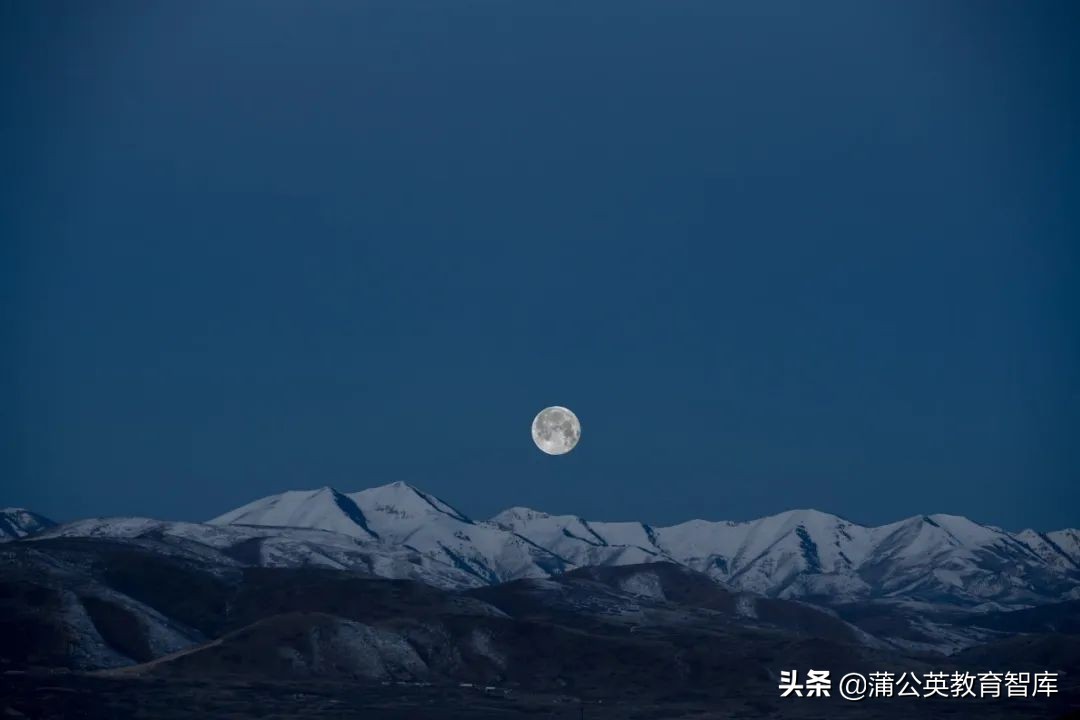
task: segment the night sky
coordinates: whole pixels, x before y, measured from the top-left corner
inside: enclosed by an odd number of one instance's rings
[[[0,3],[0,319],[0,505],[25,506],[57,519],[130,514],[200,521],[272,492],[331,485],[347,491],[404,479],[481,518],[513,504],[604,520],[744,519],[809,506],[873,525],[920,513],[949,512],[1012,529],[1080,526],[1080,10],[1074,2],[503,2],[488,1],[12,2]],[[552,403],[571,407],[583,421],[582,443],[567,457],[546,457],[532,445],[528,427],[536,411]]]

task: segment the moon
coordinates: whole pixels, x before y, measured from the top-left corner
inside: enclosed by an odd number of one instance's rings
[[[576,415],[569,409],[561,406],[551,406],[538,413],[532,422],[532,437],[537,447],[542,451],[550,455],[562,455],[571,451],[578,443],[581,433],[580,423]]]

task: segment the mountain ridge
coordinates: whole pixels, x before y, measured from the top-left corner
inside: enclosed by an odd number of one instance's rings
[[[197,525],[118,519],[107,521],[79,521],[43,531],[43,536],[165,535],[177,542],[223,543],[213,535],[234,527],[249,548],[270,566],[312,563],[335,567],[360,566],[389,577],[417,577],[441,586],[482,586],[524,578],[544,578],[581,567],[626,565],[664,561],[690,568],[733,590],[831,604],[858,600],[942,604],[980,610],[1027,607],[1053,602],[1080,599],[1080,532],[1071,529],[1043,532],[1028,530],[1015,533],[946,513],[918,515],[877,526],[864,526],[818,509],[794,509],[746,522],[693,520],[663,527],[632,521],[593,521],[571,514],[557,515],[521,506],[510,507],[487,520],[475,520],[438,497],[402,481],[345,493],[329,486],[311,490],[292,490],[258,499]]]
[[[327,487],[322,490],[350,500],[375,536],[461,569],[486,583],[547,575],[579,567],[670,561],[704,573],[716,581],[737,589],[778,597],[809,598],[827,596],[849,598],[880,597],[960,604],[1021,607],[1080,595],[1080,533],[1074,530],[1010,532],[960,516],[943,513],[918,515],[877,526],[865,526],[817,509],[794,509],[750,521],[712,521],[696,519],[664,527],[633,521],[592,521],[573,514],[556,515],[522,506],[511,507],[486,520],[474,520],[441,499],[402,481],[348,494]],[[305,527],[331,529],[337,518],[332,511],[324,522],[306,491],[291,491],[259,500],[211,520],[210,524],[292,525],[282,521],[279,505],[300,502],[301,506],[288,509]],[[267,509],[260,513],[251,509],[261,504]]]
[[[17,507],[0,508],[0,542],[13,539],[20,539],[57,525],[53,520],[25,508]]]
[[[90,546],[94,553],[137,552],[196,567],[206,567],[224,578],[263,569],[300,569],[420,583],[456,593],[517,584],[527,595],[565,585],[562,578],[615,578],[616,586],[632,594],[663,597],[663,582],[683,585],[678,567],[716,585],[717,593],[704,595],[747,616],[777,614],[822,628],[824,620],[795,606],[817,607],[896,649],[951,653],[984,641],[995,633],[971,618],[1040,607],[1040,627],[1061,627],[1061,620],[1080,598],[1079,534],[1071,530],[1014,534],[952,514],[921,515],[870,528],[822,511],[800,508],[745,522],[693,520],[665,527],[639,522],[592,521],[573,515],[553,515],[517,505],[486,520],[474,520],[434,495],[400,482],[348,493],[330,487],[289,491],[258,499],[203,523],[181,523],[142,518],[87,519],[47,528],[16,542],[16,556],[43,567],[74,568],[65,556]],[[601,597],[587,593],[574,602],[582,608],[608,606]],[[125,612],[153,620],[139,605],[128,603]],[[170,645],[169,627],[163,626],[159,642]],[[526,596],[512,595],[507,601],[526,602]],[[106,601],[114,597],[108,589],[99,594]],[[91,597],[88,612],[100,611]]]

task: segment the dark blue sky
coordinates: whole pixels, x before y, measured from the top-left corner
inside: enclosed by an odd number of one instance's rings
[[[808,505],[873,524],[924,512],[951,512],[1011,528],[1080,525],[1080,142],[1080,60],[1075,3],[915,2],[478,2],[5,2],[0,11],[2,134],[0,299],[4,319],[1,504],[23,505],[60,519],[110,513],[201,520],[268,493],[330,484],[348,490],[399,480],[414,482],[481,518],[513,503],[602,519],[742,519]],[[545,457],[530,444],[533,413],[550,403],[570,406],[583,420],[583,442],[565,458]]]

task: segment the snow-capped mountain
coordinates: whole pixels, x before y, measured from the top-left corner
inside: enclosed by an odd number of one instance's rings
[[[48,528],[55,526],[55,522],[36,513],[22,508],[1,508],[0,513],[0,540],[22,538]]]
[[[485,522],[475,522],[442,500],[402,482],[395,483],[354,493],[348,495],[371,520],[372,526],[383,539],[417,551],[428,557],[437,558],[471,574],[487,584],[524,577],[543,577],[567,569],[568,563],[555,553],[499,526]]]
[[[336,532],[356,538],[371,540],[377,539],[378,535],[368,526],[367,518],[352,499],[332,488],[324,487],[313,491],[291,491],[257,500],[220,516],[209,522],[214,525],[243,525],[312,528]]]
[[[833,605],[861,601],[943,604],[977,610],[1014,608],[1080,598],[1080,534],[1075,530],[1012,533],[952,515],[917,516],[878,527],[863,526],[816,510],[794,510],[747,522],[693,520],[664,528],[637,522],[595,522],[571,515],[553,515],[521,507],[509,508],[488,521],[474,521],[445,501],[404,483],[399,482],[347,494],[331,488],[287,492],[260,499],[217,517],[205,525],[134,519],[89,520],[58,527],[35,536],[112,536],[164,543],[190,553],[214,552],[263,566],[318,565],[362,570],[386,577],[417,579],[444,587],[482,586],[521,578],[542,578],[579,567],[624,565],[665,561],[691,568],[734,590]]]
[[[307,492],[288,492],[258,500],[210,521],[213,525],[280,526],[330,530],[408,550],[471,575],[479,585],[526,577],[544,577],[568,568],[569,564],[556,554],[492,523],[476,523],[440,499],[399,481],[391,484],[346,495],[330,488]]]
[[[522,507],[513,507],[498,514],[490,520],[495,525],[518,534],[541,546],[546,548],[579,567],[601,565],[622,565],[674,559],[655,543],[655,531],[645,524],[633,522],[593,523],[572,515],[556,516]]]
[[[1016,537],[1051,566],[1056,567],[1066,572],[1080,569],[1080,531],[1069,529],[1045,533],[1041,533],[1028,529],[1016,534]]]
[[[623,565],[659,561],[674,562],[701,572],[734,589],[785,598],[826,599],[831,603],[875,598],[956,604],[972,608],[1018,607],[1080,596],[1080,535],[1075,530],[1011,533],[954,515],[919,516],[877,527],[866,527],[816,510],[795,510],[747,522],[694,520],[665,528],[638,522],[595,522],[571,515],[553,515],[522,507],[509,508],[487,521],[474,521],[444,501],[401,482],[347,494],[327,488],[310,492],[290,492],[257,501],[210,521],[215,524],[300,527],[330,530],[412,551],[429,560],[456,568],[482,583],[545,576],[577,567]]]
[[[280,575],[345,586],[381,578],[418,583],[453,595],[497,599],[526,614],[543,611],[600,618],[627,617],[640,625],[642,603],[670,601],[725,614],[728,622],[756,624],[819,636],[826,632],[867,647],[952,653],[1017,632],[1066,632],[1080,597],[1080,533],[1074,530],[1012,533],[951,515],[919,516],[871,528],[816,510],[794,510],[747,522],[693,520],[664,528],[639,522],[603,522],[515,507],[478,522],[433,495],[401,482],[351,493],[328,488],[287,492],[254,501],[205,523],[170,522],[144,518],[96,518],[40,529],[47,521],[23,510],[3,515],[28,536],[10,539],[0,555],[0,569],[25,581],[44,582],[55,595],[65,636],[78,637],[76,666],[108,667],[172,652],[207,639],[220,628],[196,626],[158,612],[151,601],[169,599],[156,588],[165,576],[179,588],[187,576],[199,576],[206,607],[216,609],[226,589]],[[145,630],[147,646],[125,660],[103,639],[111,627],[100,613],[117,612]],[[685,610],[658,610],[665,623],[697,623]],[[288,598],[310,609],[307,589],[266,600],[271,608]],[[352,592],[343,590],[335,602],[350,607]]]
[[[1035,604],[1072,596],[1080,590],[1080,559],[1074,530],[1043,534],[1027,531],[1015,535],[959,517],[947,515],[920,516],[878,527],[865,527],[816,510],[795,510],[744,523],[695,520],[669,527],[652,527],[646,524],[589,522],[573,516],[553,516],[523,508],[514,508],[497,515],[492,521],[559,553],[573,563],[583,565],[623,564],[623,558],[637,551],[650,558],[670,560],[702,572],[731,587],[778,597],[799,598],[827,597],[832,602],[875,597],[955,602],[970,606],[993,603],[1009,606]]]

